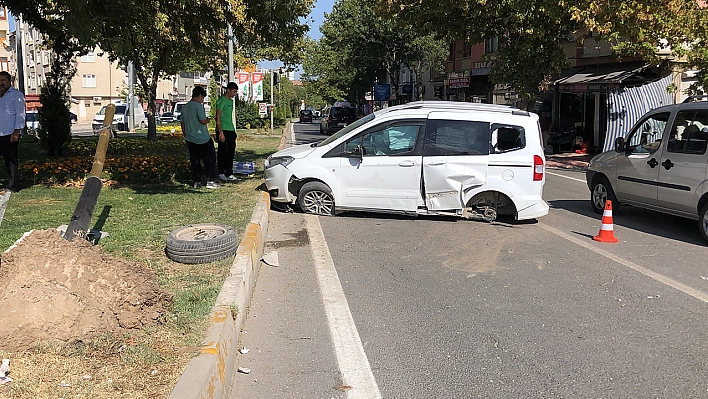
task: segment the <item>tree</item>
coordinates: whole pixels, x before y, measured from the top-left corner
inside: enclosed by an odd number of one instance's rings
[[[404,65],[412,69],[418,68],[416,73],[420,74],[423,68],[442,61],[438,55],[433,55],[444,43],[431,36],[424,39],[424,35],[417,34],[411,25],[400,20],[386,18],[376,11],[368,0],[338,0],[320,29],[323,35],[319,42],[309,43],[307,48],[308,53],[302,67],[305,71],[305,81],[313,84],[321,96],[333,100],[342,98],[340,93],[355,101],[362,100],[376,82],[387,76],[392,84],[394,93],[398,92],[401,83],[399,73]]]
[[[591,32],[599,33],[601,37],[610,41],[618,55],[640,56],[649,61],[659,61],[655,50],[660,46],[669,46],[680,54],[683,45],[698,40],[701,44],[705,34],[699,26],[697,1],[691,0],[592,0],[574,3],[551,0],[507,0],[503,1],[463,0],[450,3],[433,0],[376,0],[377,9],[391,18],[402,19],[415,26],[417,31],[424,34],[431,33],[466,40],[469,44],[499,37],[499,51],[491,57],[493,62],[492,77],[493,81],[509,83],[527,101],[537,93],[541,84],[567,64],[560,44],[572,33],[581,41]]]
[[[313,0],[282,0],[276,3],[266,0],[250,0],[238,3],[231,0],[168,0],[156,2],[125,2],[120,4],[119,11],[94,0],[9,0],[5,2],[12,12],[21,16],[48,37],[59,29],[82,45],[84,54],[97,45],[113,59],[124,63],[133,62],[138,80],[146,96],[149,115],[154,116],[157,83],[160,79],[183,70],[220,70],[225,63],[227,22],[232,24],[237,37],[241,54],[257,54],[259,48],[267,48],[269,54],[295,60],[298,53],[297,46],[308,27],[299,20],[309,14]],[[155,120],[151,117],[149,121],[148,139],[156,138]]]

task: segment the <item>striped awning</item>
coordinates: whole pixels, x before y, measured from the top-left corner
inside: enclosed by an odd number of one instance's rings
[[[607,131],[603,150],[608,151],[614,148],[614,142],[617,137],[625,137],[634,124],[649,110],[662,106],[674,104],[674,96],[666,90],[673,81],[671,74],[657,81],[636,87],[619,88],[615,90],[608,92],[607,99],[608,112],[607,121]]]

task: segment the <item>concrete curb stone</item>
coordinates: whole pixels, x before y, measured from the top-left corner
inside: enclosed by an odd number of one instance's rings
[[[226,399],[230,395],[237,358],[239,337],[252,291],[260,266],[267,234],[270,205],[270,195],[263,191],[254,208],[251,220],[238,247],[232,266],[213,307],[209,316],[210,322],[200,354],[190,361],[171,393],[168,399]],[[283,148],[287,142],[286,137],[292,126],[288,124],[284,132],[279,149]]]

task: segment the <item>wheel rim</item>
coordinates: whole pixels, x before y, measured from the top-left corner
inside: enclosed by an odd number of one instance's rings
[[[329,194],[321,191],[311,191],[306,193],[303,199],[303,203],[304,207],[307,212],[316,214],[325,215],[331,215],[334,204],[333,200]]]
[[[594,189],[592,195],[593,205],[598,209],[604,209],[607,199],[607,189],[601,184],[597,184]]]
[[[212,226],[191,226],[183,230],[176,234],[176,238],[181,240],[188,241],[200,241],[214,239],[222,236],[227,233],[225,227],[214,225]]]

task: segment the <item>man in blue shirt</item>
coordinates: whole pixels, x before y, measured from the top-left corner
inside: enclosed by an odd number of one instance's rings
[[[219,188],[220,186],[215,182],[216,174],[216,154],[213,141],[209,133],[207,125],[209,123],[209,119],[206,115],[203,102],[207,94],[203,87],[198,86],[193,88],[191,101],[190,101],[182,107],[180,119],[181,129],[186,141],[190,155],[190,162],[192,174],[193,184],[195,188],[201,187],[201,163],[203,162],[207,180],[206,188]]]
[[[25,98],[23,94],[12,87],[12,77],[6,70],[0,73],[0,153],[3,157],[9,178],[5,189],[0,192],[6,191],[13,192],[17,192],[18,164],[18,150],[20,134],[25,125]]]

